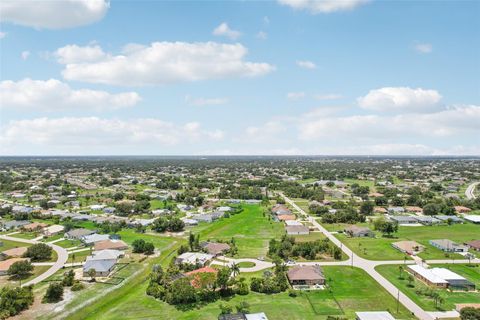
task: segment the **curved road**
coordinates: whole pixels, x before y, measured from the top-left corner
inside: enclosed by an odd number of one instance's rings
[[[474,191],[477,185],[480,184],[480,182],[475,182],[471,184],[467,187],[467,188],[465,192],[465,197],[466,195],[467,199],[475,199],[476,197],[474,193]]]
[[[289,204],[308,219],[307,220],[316,227],[330,240],[339,247],[350,258],[346,261],[342,261],[344,265],[351,265],[362,269],[370,275],[374,279],[394,297],[399,299],[400,303],[406,307],[410,311],[418,318],[422,320],[431,320],[436,319],[430,313],[425,311],[412,300],[404,294],[390,282],[374,269],[375,267],[382,264],[404,264],[404,261],[372,261],[360,257],[353,252],[338,239],[322,226],[312,217],[310,216],[294,202],[282,193],[278,192],[285,200]],[[468,263],[468,260],[431,260],[426,263]],[[310,264],[317,264],[322,265],[322,263],[311,262]],[[416,262],[412,261],[406,261],[410,264]],[[480,260],[474,259],[475,263]]]
[[[48,245],[57,253],[57,260],[48,270],[37,277],[21,285],[24,286],[33,285],[38,283],[46,279],[56,273],[60,269],[64,266],[68,259],[68,254],[67,250],[57,245],[50,243],[45,243]],[[10,237],[6,235],[0,235],[0,239],[26,243],[32,244],[41,243],[38,241],[13,237]]]

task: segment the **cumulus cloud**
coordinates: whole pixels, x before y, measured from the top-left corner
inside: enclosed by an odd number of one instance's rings
[[[189,95],[188,94],[185,98],[185,102],[189,105],[194,106],[198,106],[217,105],[222,105],[228,103],[228,99],[226,98],[213,98],[193,97]]]
[[[213,42],[198,42],[194,43],[178,42],[155,42],[148,46],[144,46],[136,44],[127,46],[121,55],[113,55],[105,53],[100,48],[68,46],[59,49],[55,52],[61,63],[65,63],[65,69],[61,72],[65,79],[95,83],[130,86],[153,85],[159,85],[173,83],[233,77],[252,77],[264,75],[275,70],[275,67],[267,63],[259,63],[244,61],[248,51],[242,44],[224,44]],[[90,56],[82,58],[83,52],[91,52]]]
[[[395,115],[391,116],[369,115],[338,116],[324,117],[312,117],[311,115],[300,118],[298,122],[299,139],[310,141],[322,138],[331,137],[333,133],[336,139],[355,139],[355,141],[372,141],[385,140],[389,141],[397,139],[416,139],[423,138],[440,139],[450,137],[460,137],[466,134],[473,134],[477,137],[480,133],[480,127],[477,126],[480,121],[480,106],[459,106],[433,113]]]
[[[104,53],[102,49],[99,45],[87,46],[82,47],[77,45],[67,45],[67,46],[60,48],[55,51],[54,55],[59,63],[64,64],[72,64],[86,62],[95,62],[107,57],[106,53]]]
[[[149,150],[157,150],[156,153],[161,153],[156,147],[169,147],[181,144],[193,143],[206,140],[211,141],[217,141],[223,138],[223,132],[219,130],[208,131],[202,129],[200,124],[196,122],[190,122],[183,124],[176,124],[152,118],[144,118],[127,120],[109,119],[103,119],[95,117],[65,117],[56,119],[44,118],[39,118],[27,120],[12,121],[4,126],[0,134],[0,144],[3,148],[23,153],[30,148],[39,147],[53,148],[67,152],[72,147],[84,154],[86,150],[103,150],[107,155],[112,148],[127,148],[122,149],[124,153],[129,153],[129,148],[140,146],[148,147]]]
[[[416,45],[415,43],[414,49],[418,52],[423,54],[427,54],[432,52],[433,48],[431,44],[427,43],[417,43]]]
[[[76,27],[93,23],[102,19],[110,7],[109,1],[105,0],[70,0],[54,1],[20,0],[2,0],[0,3],[0,22],[8,22],[19,25],[33,27],[39,29],[59,29]]]
[[[303,99],[305,97],[305,93],[303,92],[290,92],[288,93],[287,94],[287,99],[292,100],[296,100]]]
[[[235,40],[241,36],[241,32],[231,29],[226,22],[223,22],[217,27],[213,30],[212,34],[216,36],[224,36],[232,40]]]
[[[394,112],[398,111],[403,112],[419,112],[430,111],[437,108],[442,97],[436,90],[417,88],[415,89],[407,87],[385,87],[377,89],[370,90],[368,94],[357,99],[359,106],[365,109],[377,111],[381,111]]]
[[[74,90],[67,84],[56,79],[42,80],[34,80],[27,78],[17,82],[8,80],[0,82],[0,101],[2,101],[2,107],[16,109],[28,109],[40,111],[77,110],[75,111],[88,110],[93,110],[116,109],[128,107],[135,105],[141,100],[140,96],[134,92],[129,92],[113,94],[103,91],[84,89]]]
[[[346,11],[355,9],[357,7],[367,3],[370,0],[277,0],[282,5],[288,6],[296,10],[304,10],[309,12],[312,14],[326,13],[330,13],[340,11]]]
[[[300,67],[306,69],[315,69],[317,68],[316,64],[310,61],[306,60],[299,60],[295,63]]]

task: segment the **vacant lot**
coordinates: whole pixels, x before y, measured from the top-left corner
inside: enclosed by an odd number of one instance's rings
[[[201,240],[215,239],[222,240],[229,240],[234,237],[238,249],[238,253],[237,257],[244,257],[255,258],[261,256],[265,256],[268,250],[268,243],[273,238],[278,239],[283,235],[284,231],[283,223],[275,222],[269,218],[268,212],[264,212],[264,208],[257,205],[243,205],[244,210],[240,213],[233,215],[229,218],[224,218],[218,221],[213,222],[209,224],[202,224],[192,230],[200,232]]]
[[[416,290],[429,288],[424,283],[415,279],[414,283],[414,287],[409,287],[407,277],[408,275],[406,271],[403,272],[403,279],[399,279],[400,274],[399,265],[385,265],[377,267],[377,270],[397,287],[414,301],[421,307],[426,310],[432,311],[439,310],[450,310],[454,309],[456,303],[479,303],[480,299],[480,292],[450,292],[444,289],[440,289],[437,291],[445,301],[436,307],[434,301],[430,298],[424,295],[418,294]],[[478,289],[480,286],[480,265],[431,265],[434,267],[443,267],[448,268],[475,283]]]

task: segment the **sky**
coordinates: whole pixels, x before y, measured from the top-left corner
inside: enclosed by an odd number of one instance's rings
[[[480,155],[480,1],[290,0],[268,1],[135,1],[99,0],[25,1],[1,0],[0,10],[0,155]]]

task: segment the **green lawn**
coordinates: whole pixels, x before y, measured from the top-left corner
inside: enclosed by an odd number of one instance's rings
[[[55,244],[64,248],[69,248],[79,246],[82,244],[81,241],[77,240],[72,240],[66,239],[56,242]]]
[[[160,314],[162,319],[188,319],[211,320],[217,319],[220,310],[218,305],[221,303],[233,306],[244,300],[250,304],[250,312],[265,312],[269,319],[290,319],[295,320],[326,319],[328,315],[343,316],[353,319],[355,311],[389,310],[398,319],[411,319],[409,312],[400,305],[400,313],[396,314],[396,300],[391,296],[363,271],[357,268],[343,267],[324,267],[325,275],[330,281],[332,289],[328,290],[301,293],[295,298],[290,297],[285,293],[270,295],[251,293],[246,296],[236,296],[227,300],[222,300],[200,306],[194,309],[182,310],[145,295],[146,282],[140,283],[123,295],[115,295],[97,303],[98,308],[88,307],[67,319],[149,319],[158,318]],[[382,299],[378,299],[381,295]]]
[[[161,234],[151,233],[153,234],[144,234],[135,232],[135,230],[131,229],[124,229],[117,233],[122,237],[120,238],[128,244],[131,245],[134,240],[139,239],[143,239],[148,242],[152,242],[157,250],[158,249],[164,247],[176,238],[172,238],[166,237]]]
[[[293,236],[296,242],[306,242],[324,239],[326,238],[324,234],[320,232],[310,232],[310,234],[306,235],[295,235]]]
[[[340,240],[352,250],[360,256],[372,260],[403,260],[405,255],[391,246],[392,242],[404,240],[414,240],[426,247],[425,251],[419,254],[419,257],[425,259],[449,259],[451,258],[460,259],[464,258],[458,254],[448,254],[430,245],[428,240],[437,239],[449,239],[456,242],[461,243],[479,238],[480,232],[480,225],[476,225],[471,223],[462,224],[435,226],[407,227],[400,226],[398,231],[393,238],[384,238],[377,232],[377,238],[351,238],[347,237],[343,234],[336,234],[336,237]],[[323,224],[328,230],[333,231],[343,230],[344,225],[340,224],[329,225]],[[361,224],[362,225],[369,227],[373,230],[373,224]]]
[[[90,250],[89,250],[78,251],[80,252],[69,253],[67,264],[72,262],[72,258],[73,258],[73,262],[82,262],[86,260],[86,257],[90,255]]]
[[[23,247],[30,246],[30,244],[21,242],[13,241],[8,240],[0,239],[0,243],[4,244],[2,245],[4,246],[0,246],[0,251],[2,251],[2,252],[9,249],[19,247]]]
[[[242,262],[238,263],[238,266],[241,268],[249,268],[255,266],[255,263],[247,261]]]
[[[12,237],[24,239],[26,239],[30,240],[35,238],[41,235],[41,233],[35,232],[21,232],[23,233],[19,233],[10,235]]]
[[[344,179],[345,182],[351,185],[355,183],[356,183],[360,186],[368,186],[370,191],[371,192],[372,192],[376,191],[375,184],[375,182],[371,180],[350,179],[349,179]]]
[[[405,271],[403,280],[399,279],[400,274],[398,265],[383,265],[376,268],[378,272],[384,276],[405,294],[408,296],[421,307],[426,310],[431,311],[437,310],[433,300],[423,295],[420,295],[414,291],[421,288],[429,288],[424,283],[415,279],[414,284],[415,288],[408,287],[407,272]],[[445,302],[438,306],[438,310],[450,310],[454,309],[456,303],[480,303],[480,292],[450,292],[444,289],[438,289]],[[480,265],[431,265],[435,267],[443,267],[448,268],[475,283],[478,289],[480,286]]]
[[[243,205],[244,210],[240,214],[233,215],[229,218],[224,218],[209,224],[203,224],[191,230],[195,233],[200,232],[201,240],[215,239],[220,240],[229,240],[234,237],[238,248],[238,253],[237,257],[242,258],[246,257],[251,258],[255,258],[261,256],[266,256],[269,241],[273,238],[278,239],[283,235],[284,231],[283,224],[269,219],[268,213],[263,214],[264,207],[256,205]]]

